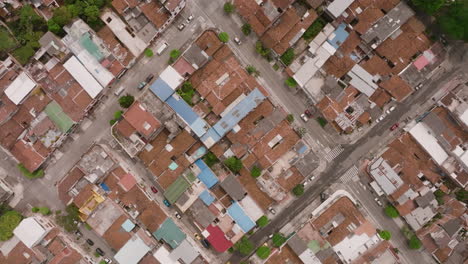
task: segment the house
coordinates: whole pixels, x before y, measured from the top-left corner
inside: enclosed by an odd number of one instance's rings
[[[39,244],[46,236],[50,232],[54,226],[46,218],[39,216],[35,216],[33,217],[29,217],[22,220],[18,226],[14,229],[13,234],[23,243],[30,249]]]

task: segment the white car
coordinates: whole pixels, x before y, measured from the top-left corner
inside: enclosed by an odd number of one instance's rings
[[[313,181],[316,177],[317,176],[313,176],[308,179],[309,182]]]
[[[186,24],[182,23],[177,27],[179,31],[182,31],[185,27],[185,25]]]
[[[303,114],[300,115],[301,118],[304,122],[308,122],[309,119],[308,119],[307,115],[303,113]]]
[[[396,107],[397,106],[393,106],[389,108],[386,112],[388,114],[394,111]]]
[[[236,44],[241,45],[242,43],[239,38],[235,37],[234,40],[234,41]]]
[[[422,89],[423,84],[421,83],[419,83],[415,88],[416,91],[420,89],[421,87]]]
[[[271,234],[267,237],[270,239],[272,239],[274,235],[275,234]]]
[[[376,121],[376,123],[380,122],[381,121],[385,118],[385,115],[383,115],[379,117]]]
[[[186,20],[187,24],[189,24],[193,19],[194,18],[193,15],[190,15]]]
[[[177,212],[176,211],[175,215],[177,219],[181,219],[183,217]]]
[[[269,207],[268,209],[274,216],[276,213],[276,211],[271,207]]]
[[[383,207],[383,205],[381,201],[377,198],[374,199],[375,201],[378,205],[378,206]]]

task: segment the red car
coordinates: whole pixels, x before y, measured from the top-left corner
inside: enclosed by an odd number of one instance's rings
[[[312,112],[311,114],[310,110],[306,109],[308,110],[305,110],[304,114],[309,118],[312,118]]]
[[[392,131],[398,128],[399,127],[399,123],[396,123],[393,125],[392,126],[390,129]]]
[[[151,186],[151,191],[156,194],[157,192],[158,194],[158,190],[153,186]]]

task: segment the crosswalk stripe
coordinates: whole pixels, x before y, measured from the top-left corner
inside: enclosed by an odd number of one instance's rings
[[[340,155],[344,150],[344,148],[340,145],[337,146],[326,154],[325,159],[329,162],[330,162]]]
[[[356,176],[358,175],[359,171],[359,169],[355,166],[353,166],[347,170],[340,178],[340,180],[342,183],[346,183],[350,181]]]

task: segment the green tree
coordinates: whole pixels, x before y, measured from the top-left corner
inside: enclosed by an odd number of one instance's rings
[[[433,14],[440,9],[443,5],[445,1],[446,0],[411,0],[412,3],[418,8],[431,15]]]
[[[286,118],[286,119],[289,123],[293,123],[294,121],[294,115],[292,114],[288,114]]]
[[[226,14],[230,14],[234,12],[235,10],[235,6],[230,2],[226,2],[223,7],[224,11]]]
[[[304,39],[308,41],[314,39],[320,32],[326,24],[326,23],[323,19],[319,17],[319,18],[315,20],[309,28],[304,32],[303,37]]]
[[[272,238],[272,242],[275,247],[279,247],[285,243],[286,242],[286,238],[280,233],[275,233]]]
[[[468,27],[465,25],[468,25],[468,1],[456,1],[449,6],[439,14],[437,19],[438,23],[443,30],[451,37],[455,39],[459,39],[461,40],[468,41]]]
[[[286,50],[280,58],[283,63],[288,66],[294,61],[295,55],[294,50],[291,48],[290,48]]]
[[[224,163],[233,173],[238,173],[242,169],[243,165],[241,160],[233,156],[234,157],[230,157],[225,160]]]
[[[257,226],[262,227],[266,226],[269,222],[269,218],[268,220],[267,216],[263,215],[263,216],[259,218],[256,222]]]
[[[461,189],[457,191],[456,190],[455,195],[456,199],[462,202],[467,203],[468,203],[468,191],[464,189]]]
[[[132,95],[128,94],[124,96],[122,96],[119,98],[119,102],[120,106],[124,108],[128,108],[132,105],[134,101],[134,97]]]
[[[23,175],[29,179],[33,179],[40,178],[44,176],[44,171],[41,169],[39,169],[33,172],[31,172],[22,164],[17,164],[18,168]]]
[[[39,213],[41,213],[43,215],[49,215],[51,212],[49,208],[47,207],[40,207],[39,209]]]
[[[66,207],[66,214],[64,215],[57,215],[56,218],[56,222],[61,226],[68,232],[73,232],[77,230],[77,225],[79,220],[80,220],[79,216],[79,212],[77,207],[72,204]]]
[[[121,110],[119,110],[115,112],[114,115],[114,119],[118,120],[122,117],[123,113],[123,111]]]
[[[410,249],[412,249],[416,250],[421,248],[422,244],[420,240],[418,239],[416,235],[415,235],[411,236],[411,237],[408,242]]]
[[[253,75],[253,76],[257,77],[260,73],[254,66],[250,65],[249,64],[246,68],[246,70],[249,75]]]
[[[386,215],[391,218],[395,218],[399,217],[399,213],[396,208],[392,205],[387,205],[389,206],[386,206],[384,210]]]
[[[208,152],[203,158],[204,161],[210,168],[214,165],[219,162],[219,160],[216,156],[216,155],[211,152]]]
[[[285,82],[285,83],[288,87],[293,88],[297,87],[298,83],[296,81],[293,77],[290,77],[286,79]]]
[[[389,240],[391,239],[391,235],[390,231],[386,230],[380,230],[378,233],[381,238],[385,240]]]
[[[266,49],[260,41],[257,41],[256,44],[256,52],[262,56],[262,57],[269,58],[270,54],[271,54],[271,50],[267,48]]]
[[[222,33],[219,33],[218,37],[221,42],[226,43],[229,41],[229,37],[228,33],[224,32],[220,32]]]
[[[256,254],[260,259],[267,259],[271,252],[271,249],[267,246],[262,246],[257,249]]]
[[[146,57],[153,57],[154,55],[153,51],[150,49],[148,48],[144,50],[144,53]]]
[[[75,17],[81,16],[84,14],[84,10],[86,6],[85,2],[81,1],[79,1],[75,3],[70,5],[67,5],[68,9],[74,18]]]
[[[99,7],[94,5],[90,5],[90,6],[85,7],[84,12],[84,16],[85,16],[88,23],[91,22],[95,22],[99,20],[100,12]]]
[[[175,61],[176,59],[180,57],[181,53],[181,51],[177,49],[173,49],[172,51],[171,49],[169,56],[170,54],[170,57],[171,61]]]
[[[7,29],[2,26],[0,26],[0,51],[8,51],[16,46],[16,42]]]
[[[242,237],[240,241],[237,242],[234,246],[235,249],[239,251],[241,255],[248,256],[252,252],[254,248],[254,244],[244,236],[245,237]]]
[[[66,6],[62,6],[53,10],[53,15],[52,20],[61,27],[62,27],[68,24],[72,21],[73,17],[73,15],[69,8]]]
[[[4,241],[8,240],[13,237],[13,230],[18,226],[22,219],[22,215],[16,211],[11,210],[13,211],[8,211],[4,213],[0,216],[0,241]]]
[[[251,176],[254,178],[258,178],[261,174],[262,170],[256,166],[254,166],[251,170]]]
[[[303,195],[304,191],[304,186],[303,184],[299,184],[295,186],[292,190],[293,194],[298,197],[302,195]]]
[[[52,19],[51,19],[47,22],[48,24],[48,30],[55,34],[60,34],[62,30],[62,27],[58,24]]]
[[[252,28],[250,24],[249,23],[245,23],[241,28],[241,30],[243,33],[243,34],[247,36],[251,34]]]
[[[34,213],[35,213],[39,212],[39,208],[38,207],[34,207],[30,210]]]
[[[433,192],[438,203],[438,205],[443,205],[444,203],[443,196],[444,198],[445,194],[442,190],[438,189],[437,190]]]

